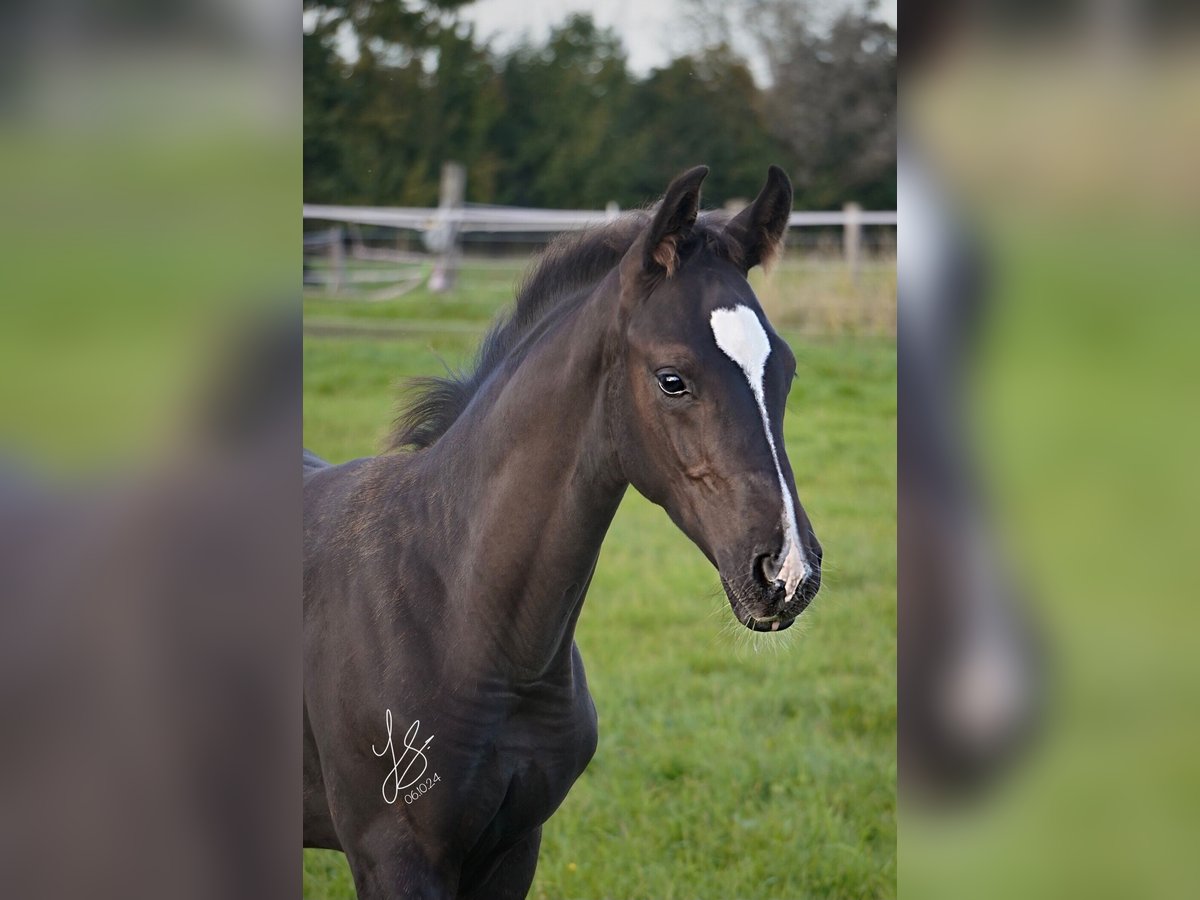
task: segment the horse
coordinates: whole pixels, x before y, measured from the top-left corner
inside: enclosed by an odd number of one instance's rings
[[[597,750],[597,719],[574,634],[605,534],[629,485],[660,506],[717,569],[733,614],[746,629],[768,633],[786,630],[812,601],[820,586],[822,550],[798,496],[783,437],[784,404],[796,371],[796,356],[771,326],[745,276],[780,253],[792,204],[792,185],[782,170],[772,166],[757,198],[737,215],[700,211],[700,186],[709,169],[700,165],[672,180],[658,206],[555,240],[527,275],[512,312],[491,328],[469,372],[420,381],[383,455],[331,466],[306,451],[304,469],[304,844],[345,851],[360,898],[524,898],[536,868],[542,829]]]

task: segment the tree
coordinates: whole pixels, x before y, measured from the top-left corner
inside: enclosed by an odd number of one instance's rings
[[[441,163],[455,158],[470,167],[469,196],[473,199],[492,200],[497,164],[488,144],[489,131],[502,111],[497,78],[490,56],[476,42],[472,30],[455,19],[454,12],[464,0],[427,0],[421,3],[374,0],[324,0],[307,4],[317,17],[305,40],[305,197],[307,201],[426,206],[436,203]],[[353,38],[356,58],[348,59],[341,53],[348,27]]]
[[[837,206],[851,199],[880,209],[895,207],[896,123],[896,29],[875,18],[872,6],[841,13],[827,32],[815,32],[796,19],[767,32],[773,85],[767,91],[770,128],[791,150],[798,163],[792,174],[808,206]]]
[[[473,0],[304,0],[304,12],[314,14],[320,28],[333,35],[348,26],[357,46],[358,54],[395,55],[393,61],[404,61],[405,56],[426,47],[434,45],[442,32],[456,24],[455,13]]]
[[[765,130],[763,99],[744,63],[723,46],[679,59],[639,81],[628,73],[622,44],[612,31],[597,27],[589,17],[580,14],[553,31],[544,46],[520,46],[504,61],[502,74],[506,112],[494,133],[494,144],[503,161],[498,194],[506,204],[597,208],[612,199],[629,208],[655,199],[674,175],[702,161],[714,170],[705,185],[706,202],[719,204],[732,197],[754,197],[769,163],[778,162],[784,150]]]
[[[339,125],[339,112],[343,106],[347,89],[343,75],[344,63],[337,54],[327,28],[318,27],[303,37],[303,158],[304,198],[313,202],[340,202],[345,199],[343,147]]]
[[[848,200],[890,209],[895,203],[895,32],[865,9],[818,17],[806,3],[787,0],[731,0],[731,7],[714,6],[716,44],[674,60],[641,80],[631,75],[619,36],[582,14],[569,18],[541,43],[526,43],[503,55],[489,50],[457,16],[463,0],[306,0],[304,79],[305,200],[313,202],[427,206],[436,203],[441,164],[454,159],[468,166],[467,200],[529,206],[598,208],[613,199],[626,207],[652,201],[675,174],[702,161],[713,167],[704,195],[711,204],[755,196],[768,164],[779,163],[794,177],[798,207],[829,208]],[[724,38],[745,41],[754,35],[768,63],[772,82],[760,88],[744,59]],[[734,29],[732,11],[741,13],[742,30]],[[702,6],[717,0],[691,0]]]
[[[770,163],[785,164],[785,150],[766,129],[764,101],[747,66],[724,44],[697,54],[676,59],[634,87],[621,130],[625,137],[622,152],[626,162],[623,195],[639,203],[656,197],[673,176],[689,167],[703,162],[712,168],[703,190],[706,204],[720,205],[734,198],[754,198]]]
[[[765,59],[767,82],[763,90],[766,103],[765,126],[786,148],[799,206],[830,209],[852,199],[874,208],[895,208],[896,79],[896,29],[879,19],[875,0],[862,4],[849,0],[688,0],[690,28],[700,44],[726,43]]]
[[[544,46],[526,44],[515,48],[501,64],[505,114],[493,131],[493,143],[502,160],[498,195],[504,203],[533,206],[596,207],[615,197],[622,160],[621,138],[617,126],[630,84],[623,47],[613,31],[597,27],[589,15],[576,15],[552,31]]]

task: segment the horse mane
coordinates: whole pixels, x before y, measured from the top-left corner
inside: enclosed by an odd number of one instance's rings
[[[440,376],[424,376],[407,379],[399,412],[386,446],[387,453],[404,449],[421,450],[434,444],[462,414],[486,380],[551,312],[597,283],[618,264],[652,219],[653,209],[633,211],[605,224],[556,236],[529,268],[518,286],[514,307],[498,316],[483,338],[470,368]],[[680,265],[703,245],[726,259],[740,260],[741,248],[723,231],[729,215],[719,210],[700,214],[687,239],[677,247]]]

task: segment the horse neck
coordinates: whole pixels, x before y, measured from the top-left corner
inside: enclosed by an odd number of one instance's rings
[[[574,629],[602,542],[626,488],[617,461],[606,415],[607,339],[614,320],[615,288],[608,278],[583,303],[543,326],[514,361],[494,374],[465,413],[429,451],[427,472],[436,472],[449,550],[442,562],[451,615],[464,625],[458,633],[476,645],[458,656],[481,667],[524,680],[537,680],[553,670],[569,672]]]

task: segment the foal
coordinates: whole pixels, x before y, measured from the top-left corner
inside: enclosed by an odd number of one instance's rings
[[[783,441],[782,418],[796,363],[789,347],[774,333],[746,279],[747,271],[779,253],[791,208],[791,184],[775,166],[755,203],[733,218],[698,213],[704,166],[676,178],[658,208],[553,243],[520,292],[514,312],[487,336],[471,374],[428,382],[401,422],[394,444],[407,451],[333,466],[305,457],[305,845],[345,851],[361,898],[521,898],[533,879],[542,827],[591,759],[597,745],[596,717],[573,634],[605,534],[629,484],[661,506],[717,568],[737,621],[756,631],[785,630],[810,603],[820,584],[821,549],[799,500]]]

